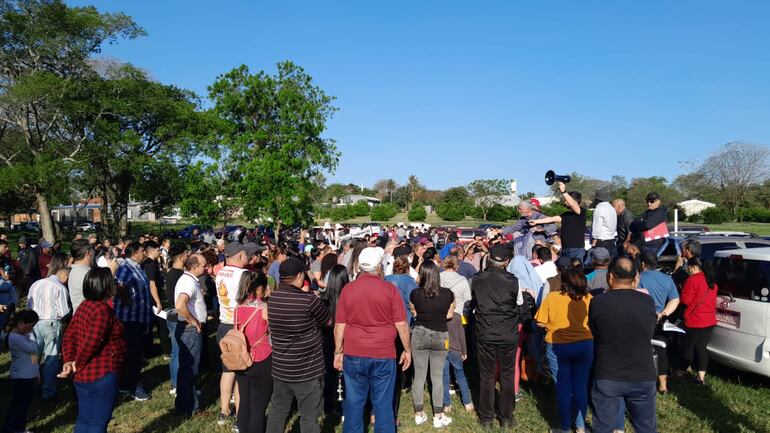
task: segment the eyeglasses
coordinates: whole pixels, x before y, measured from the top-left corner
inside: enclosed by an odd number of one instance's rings
[[[647,203],[650,204],[654,203],[658,200],[647,200]]]

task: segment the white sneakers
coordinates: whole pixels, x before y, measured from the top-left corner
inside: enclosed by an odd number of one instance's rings
[[[416,425],[420,425],[426,422],[428,419],[427,415],[424,413],[420,414],[422,415],[415,415],[415,423]]]
[[[445,427],[452,423],[452,419],[446,415],[442,414],[438,417],[434,417],[433,420],[433,427],[436,428],[440,428]]]

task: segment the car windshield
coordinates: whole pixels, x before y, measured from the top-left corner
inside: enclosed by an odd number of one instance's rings
[[[767,302],[770,298],[770,262],[759,260],[746,260],[738,256],[733,256],[729,258],[718,258],[716,262],[718,271],[717,283],[720,294],[731,294],[734,298]]]
[[[474,230],[461,230],[459,236],[459,237],[468,238],[473,237],[475,233]]]

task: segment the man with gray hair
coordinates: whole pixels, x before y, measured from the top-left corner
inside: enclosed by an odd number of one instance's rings
[[[622,254],[625,250],[625,245],[630,243],[631,226],[634,220],[633,214],[626,206],[624,199],[616,199],[611,203],[616,212],[617,216],[617,249],[619,254]]]
[[[372,411],[376,421],[376,432],[390,433],[395,431],[394,393],[397,375],[397,354],[395,341],[398,334],[403,349],[399,361],[402,371],[406,371],[411,364],[410,335],[403,301],[396,286],[381,279],[383,253],[381,248],[369,247],[362,250],[359,257],[360,272],[356,280],[348,284],[342,292],[337,305],[334,329],[335,346],[334,367],[343,372],[345,379],[345,397],[343,405],[344,421],[343,432],[363,432],[364,406],[371,395]]]
[[[515,376],[515,362],[518,345],[518,328],[520,317],[519,313],[523,298],[518,286],[518,279],[513,275],[505,270],[512,257],[512,250],[500,244],[490,249],[486,269],[474,276],[471,286],[472,296],[472,306],[475,310],[475,327],[480,378],[479,421],[484,428],[491,428],[495,415],[495,385],[499,366],[499,377],[500,387],[498,407],[499,407],[501,429],[511,429],[517,424],[513,413],[515,406],[514,380]]]
[[[529,222],[546,218],[530,200],[524,200],[517,205],[520,216],[518,221],[512,225],[504,227],[498,230],[492,231],[492,234],[502,234],[504,235],[513,234],[515,239],[521,236],[528,236],[531,242],[530,243],[524,242],[521,246],[516,248],[517,255],[523,255],[530,259],[532,248],[535,240],[549,238],[557,232],[557,226],[551,222],[531,226]]]

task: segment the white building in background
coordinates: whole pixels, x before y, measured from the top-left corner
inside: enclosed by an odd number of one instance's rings
[[[683,209],[687,216],[699,214],[704,210],[710,208],[717,206],[713,203],[695,199],[682,201],[676,205]]]
[[[381,203],[381,200],[377,198],[360,195],[353,194],[351,195],[343,196],[337,201],[336,206],[341,206],[352,205],[357,203],[361,201],[366,201],[369,206],[372,207]]]

